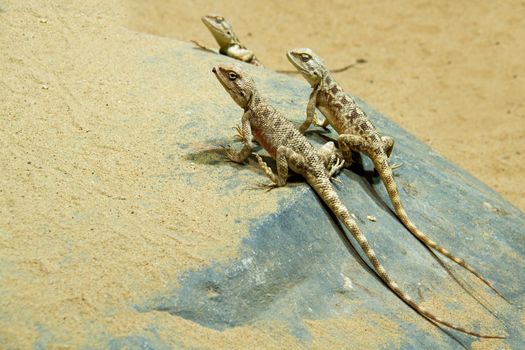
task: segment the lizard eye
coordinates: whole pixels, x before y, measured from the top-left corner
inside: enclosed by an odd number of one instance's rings
[[[309,54],[303,53],[301,55],[301,60],[304,62],[306,62],[312,58]]]
[[[217,15],[216,20],[220,22],[224,21],[224,17],[218,16]]]
[[[237,74],[233,72],[229,72],[228,76],[231,81],[233,81],[237,78]]]

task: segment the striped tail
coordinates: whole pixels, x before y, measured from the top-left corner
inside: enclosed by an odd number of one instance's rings
[[[406,303],[410,306],[417,312],[430,320],[469,335],[481,338],[505,338],[504,336],[486,335],[471,331],[442,319],[438,317],[419,305],[408,295],[401,290],[395,281],[393,281],[387,273],[382,265],[377,258],[374,251],[369,244],[366,238],[360,230],[357,225],[331,185],[327,177],[326,179],[307,179],[310,184],[332,211],[344,224],[356,240],[374,267],[379,276],[387,285],[394,292]]]
[[[374,165],[380,176],[385,186],[394,207],[397,216],[407,229],[417,238],[428,247],[434,249],[443,255],[464,268],[478,278],[495,292],[495,293],[508,302],[511,303],[508,299],[503,296],[492,284],[473,268],[462,259],[455,256],[450,252],[435,242],[418,229],[409,218],[401,203],[400,197],[386,154],[384,154],[372,158]]]

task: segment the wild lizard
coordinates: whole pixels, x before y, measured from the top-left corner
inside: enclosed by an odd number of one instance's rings
[[[232,25],[223,17],[218,15],[206,15],[201,18],[202,21],[214,37],[219,46],[219,53],[241,61],[259,66],[263,65],[256,57],[252,51],[246,48],[240,41],[233,31]],[[363,64],[367,62],[366,59],[357,59],[354,63],[330,71],[332,73],[340,73],[359,64]],[[202,49],[216,53],[216,51],[210,49],[196,41],[192,39],[192,42]],[[293,74],[298,72],[287,70],[278,70],[279,73]]]
[[[224,17],[216,15],[206,15],[201,18],[202,21],[212,34],[219,45],[219,53],[241,61],[259,66],[262,66],[261,62],[255,57],[254,53],[243,45],[234,33],[231,25]],[[205,50],[214,51],[195,41],[193,41],[196,45]]]
[[[423,243],[427,246],[434,249],[469,271],[482,281],[501,297],[508,301],[501,293],[495,289],[491,283],[462,259],[458,258],[432,240],[417,228],[409,218],[401,202],[400,196],[393,176],[392,169],[388,161],[394,145],[394,138],[387,136],[381,136],[366,114],[357,105],[353,98],[342,89],[332,77],[320,57],[308,48],[292,49],[287,54],[288,59],[310,84],[313,90],[310,96],[306,111],[306,119],[299,129],[302,134],[308,129],[312,122],[324,128],[330,124],[339,134],[338,144],[347,164],[352,163],[351,151],[361,152],[370,157],[385,186],[397,216],[408,230]],[[326,118],[321,124],[316,120],[315,111],[316,106]]]
[[[332,211],[344,224],[356,240],[374,267],[376,272],[391,290],[416,311],[430,320],[470,335],[485,338],[501,338],[503,336],[485,335],[469,330],[438,317],[415,302],[409,295],[402,291],[395,281],[389,276],[356,223],[330,183],[331,172],[327,171],[325,163],[316,150],[300,132],[296,129],[294,125],[278,112],[262,98],[256,89],[253,79],[244,73],[240,68],[226,65],[217,65],[212,70],[221,84],[234,100],[244,111],[238,131],[238,136],[243,142],[243,148],[238,152],[231,148],[227,149],[226,156],[233,162],[242,163],[252,154],[252,141],[254,137],[277,162],[277,174],[273,173],[270,167],[256,154],[257,161],[264,172],[271,180],[270,188],[286,185],[289,169],[303,176],[310,185]],[[335,168],[342,166],[336,164]]]

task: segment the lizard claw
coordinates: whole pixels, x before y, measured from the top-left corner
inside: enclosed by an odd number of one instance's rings
[[[340,157],[336,156],[335,164],[332,165],[329,171],[329,178],[332,180],[337,173],[343,168],[345,167],[345,163],[346,163],[344,159]]]
[[[257,186],[258,188],[266,191],[267,192],[269,192],[274,189],[279,187],[278,185],[272,182],[273,183],[261,183],[257,184]]]
[[[240,142],[247,143],[248,142],[240,126],[238,125],[232,128],[236,130],[236,134],[234,137],[234,138],[236,142]]]
[[[338,185],[341,185],[342,187],[343,183],[340,179],[333,177],[332,178],[331,176],[330,181]]]

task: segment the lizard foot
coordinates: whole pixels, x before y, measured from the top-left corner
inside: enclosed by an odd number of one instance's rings
[[[341,169],[345,167],[345,160],[340,157],[338,157],[336,156],[335,164],[333,164],[329,170],[328,177],[329,175],[330,180],[334,179],[335,180],[334,178]]]
[[[259,154],[253,153],[255,156],[257,160],[259,165],[264,172],[265,174],[272,182],[271,184],[265,186],[263,187],[267,187],[271,188],[268,190],[270,190],[276,187],[280,187],[285,185],[286,183],[286,179],[280,178],[281,177],[275,175],[271,169],[262,159]]]
[[[339,179],[334,177],[331,177],[330,180],[331,182],[341,186],[343,186],[343,182]]]
[[[240,125],[236,125],[236,126],[232,128],[236,130],[236,135],[234,136],[235,142],[240,142],[247,143],[248,141],[244,134]]]
[[[230,146],[221,146],[221,147],[224,151],[227,158],[227,161],[230,162],[238,164],[240,163],[237,159],[237,152]]]
[[[268,192],[276,188],[281,187],[274,183],[259,183],[256,185],[258,189],[265,190],[265,192]]]

